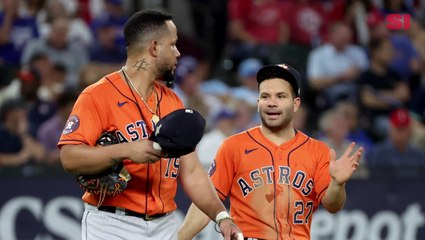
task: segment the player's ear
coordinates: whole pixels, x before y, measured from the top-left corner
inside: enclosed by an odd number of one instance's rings
[[[297,112],[300,107],[301,103],[301,101],[300,97],[296,97],[296,99],[295,97],[293,101],[294,107],[294,112]]]
[[[156,57],[160,54],[158,54],[159,48],[158,50],[159,46],[158,41],[154,40],[150,42],[149,46],[149,50],[150,54],[154,57]]]

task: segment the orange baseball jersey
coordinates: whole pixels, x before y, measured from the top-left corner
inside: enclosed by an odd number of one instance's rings
[[[154,124],[151,120],[152,115],[140,98],[121,77],[118,72],[114,72],[88,87],[81,93],[77,100],[66,124],[58,144],[59,147],[68,144],[86,144],[94,147],[101,133],[107,131],[115,131],[120,143],[147,139],[153,131]],[[177,207],[174,199],[177,189],[177,179],[179,172],[179,159],[173,158],[164,158],[159,161],[149,164],[140,164],[134,163],[130,160],[124,160],[124,165],[132,177],[123,193],[112,197],[107,197],[102,204],[106,206],[114,206],[129,209],[141,213],[146,213],[151,215],[173,211]],[[155,90],[158,95],[153,94],[146,100],[151,110],[156,109],[156,103],[159,102],[157,114],[162,117],[177,109],[183,108],[182,102],[174,92],[160,83],[155,82]],[[82,198],[86,202],[93,205],[97,204],[98,198],[95,194],[85,193]]]
[[[293,139],[278,146],[265,137],[261,132],[259,127],[255,127],[246,131],[230,137],[225,140],[219,149],[214,161],[209,170],[212,181],[222,201],[229,195],[230,203],[230,212],[236,223],[241,229],[245,237],[282,240],[305,240],[310,239],[310,227],[313,213],[320,203],[331,178],[329,174],[329,148],[323,143],[309,137],[298,131]]]

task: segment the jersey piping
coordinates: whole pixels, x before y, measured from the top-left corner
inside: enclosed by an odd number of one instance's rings
[[[292,153],[298,149],[303,145],[309,141],[307,140],[311,139],[308,137],[305,141],[298,146],[296,147],[288,153],[287,160],[287,164],[290,168],[290,162],[289,160]],[[289,226],[289,237],[290,237],[294,240],[296,240],[295,239],[291,237],[292,228],[292,224],[290,224],[289,219],[289,218],[287,219]],[[289,199],[288,204],[288,211],[287,216],[289,216],[290,212],[289,213],[290,207],[290,205],[289,207],[291,201],[290,200],[291,196],[289,194],[288,196]],[[287,189],[288,187],[288,193],[289,193],[289,189],[290,187],[288,184]]]
[[[273,212],[273,216],[276,233],[276,240],[278,239],[279,234],[279,230],[277,224],[277,219],[276,208],[277,210],[276,201],[276,183],[277,182],[273,181],[273,186],[274,190],[273,195],[274,203]],[[247,131],[246,130],[247,135],[255,142],[262,147],[270,154],[270,158],[273,166],[275,165],[274,160],[273,154],[272,153],[268,148],[259,142]],[[275,180],[275,172],[273,172],[273,177]]]

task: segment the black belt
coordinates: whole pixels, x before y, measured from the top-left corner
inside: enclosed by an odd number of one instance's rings
[[[144,214],[133,211],[127,209],[123,209],[111,206],[101,206],[97,208],[99,209],[98,210],[107,212],[111,213],[115,213],[119,214],[119,212],[125,213],[124,214],[124,215],[136,217],[144,219],[145,221],[149,221],[157,219],[166,215],[167,213],[156,214],[154,215]]]

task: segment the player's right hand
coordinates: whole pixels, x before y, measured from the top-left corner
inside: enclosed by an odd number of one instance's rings
[[[147,139],[142,140],[130,142],[129,143],[129,149],[128,158],[137,163],[153,163],[161,159],[162,158],[167,157],[167,154],[166,154],[160,150],[153,148],[153,144],[154,142]]]
[[[232,219],[225,219],[220,222],[220,231],[222,234],[224,238],[224,240],[242,240],[244,239],[243,235],[241,231],[235,224]]]

